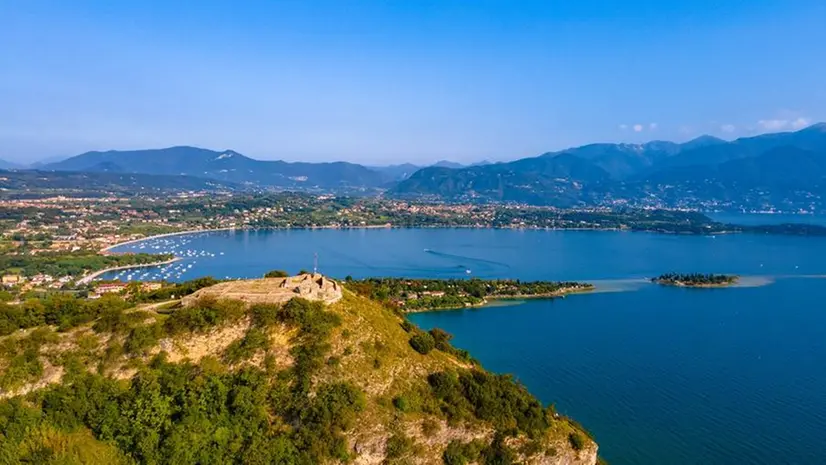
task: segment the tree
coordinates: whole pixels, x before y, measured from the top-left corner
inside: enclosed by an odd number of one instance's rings
[[[425,355],[434,349],[436,344],[435,340],[431,334],[427,333],[418,333],[409,339],[409,343],[413,349],[422,354]]]
[[[286,271],[282,270],[272,270],[265,273],[264,278],[284,278],[289,276],[289,275]]]

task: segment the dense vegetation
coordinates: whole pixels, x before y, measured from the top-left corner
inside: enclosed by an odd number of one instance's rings
[[[732,284],[738,281],[738,277],[733,275],[717,274],[689,273],[685,274],[673,273],[666,273],[652,279],[653,282],[668,285],[691,286],[703,287],[704,286],[723,286]]]
[[[450,341],[453,337],[451,334],[439,328],[434,328],[426,332],[423,331],[405,319],[402,325],[403,329],[412,335],[408,341],[411,347],[421,354],[426,355],[435,349],[452,355],[461,360],[472,363],[477,363],[470,355],[468,351],[451,346]]]
[[[0,402],[0,463],[170,463],[309,464],[352,460],[353,449],[344,434],[356,428],[362,411],[380,408],[396,411],[396,421],[425,414],[422,430],[429,435],[437,434],[442,419],[459,428],[483,422],[497,430],[492,440],[454,441],[442,457],[445,463],[507,464],[516,462],[518,454],[553,453],[542,438],[558,418],[509,377],[486,373],[463,351],[450,346],[451,335],[437,328],[425,332],[382,307],[350,295],[377,317],[366,332],[381,327],[398,337],[400,323],[410,343],[372,338],[342,349],[355,334],[341,328],[344,312],[328,310],[323,304],[296,298],[283,305],[200,299],[187,306],[157,312],[132,308],[133,302],[164,301],[175,291],[179,297],[216,281],[203,279],[178,285],[171,291],[121,296],[107,295],[97,300],[84,300],[62,292],[29,302],[29,306],[8,304],[0,314],[9,330],[30,328],[0,338],[0,394],[6,395],[45,376],[50,365],[63,367],[62,384]],[[374,377],[385,361],[406,364],[412,358],[432,369],[393,390],[392,396],[369,399],[352,377],[342,377],[337,364],[365,356]],[[196,363],[172,362],[160,348],[223,328],[246,328],[240,336]],[[386,463],[401,463],[422,451],[420,443],[392,424],[385,445]],[[288,333],[291,364],[276,363],[272,335]],[[507,444],[509,436],[527,437],[531,446],[516,450]],[[334,330],[340,333],[335,356],[330,355]],[[134,371],[124,381],[112,377],[125,369]],[[561,434],[578,430],[562,419]],[[375,352],[347,355],[366,347]],[[386,352],[391,345],[400,352]]]
[[[90,322],[111,311],[120,311],[132,305],[117,295],[106,295],[96,300],[81,299],[66,293],[55,293],[42,298],[30,298],[19,304],[4,302],[0,302],[0,336],[9,334],[19,329],[31,328],[46,325],[56,326],[60,330],[65,330],[81,324]]]
[[[147,292],[138,292],[134,294],[133,300],[141,302],[151,302],[167,300],[182,297],[193,293],[203,288],[218,284],[220,281],[212,277],[203,277],[179,283],[174,283],[170,285],[166,285],[159,289]]]
[[[569,282],[503,280],[459,279],[418,279],[396,278],[370,278],[356,281],[349,278],[346,281],[349,288],[362,295],[403,308],[408,311],[457,308],[478,305],[490,298],[529,297],[552,297],[572,291],[587,290],[593,287],[588,283]]]
[[[0,198],[11,197],[55,196],[60,195],[95,198],[114,193],[124,195],[141,195],[198,190],[230,190],[240,187],[231,183],[188,176],[173,176],[142,174],[131,174],[100,172],[70,172],[27,170],[3,171],[0,183]]]
[[[252,367],[231,371],[217,359],[202,361],[200,365],[167,363],[163,354],[157,356],[128,383],[82,371],[75,374],[70,382],[50,389],[26,402],[16,399],[0,403],[0,463],[36,462],[40,463],[74,459],[91,461],[101,453],[115,463],[174,463],[315,464],[331,459],[347,461],[349,449],[342,433],[352,427],[357,412],[364,408],[364,395],[351,384],[335,382],[312,386],[312,375],[322,364],[327,348],[327,336],[340,320],[318,303],[295,298],[283,306],[259,306],[251,310],[253,325],[245,337],[227,349],[224,361],[231,364],[267,346],[265,328],[277,323],[295,327],[299,331],[293,351],[295,364],[287,373]],[[243,303],[204,301],[172,314],[163,325],[151,325],[163,336],[193,332],[202,332],[237,319],[245,314]],[[57,443],[73,445],[89,440],[88,431],[95,438],[118,449],[85,450],[81,447],[55,447]],[[41,342],[28,337],[23,353],[30,358]],[[99,329],[119,329],[111,318],[101,318]],[[37,371],[37,367],[20,363],[22,369]],[[127,339],[127,345],[139,326],[133,326]],[[47,331],[39,339],[49,337]]]
[[[56,276],[70,276],[79,277],[85,273],[120,266],[154,263],[171,259],[173,256],[169,254],[156,255],[150,254],[134,254],[102,255],[86,251],[76,252],[57,252],[39,253],[35,255],[27,254],[0,254],[0,274],[19,274],[29,277],[41,273]]]
[[[19,329],[24,329],[47,325],[54,326],[61,332],[101,318],[96,324],[106,324],[114,314],[118,314],[137,303],[163,301],[188,295],[202,288],[210,286],[220,282],[210,277],[206,277],[165,286],[158,290],[142,292],[139,283],[132,283],[127,289],[127,295],[105,294],[98,299],[92,300],[79,297],[77,293],[65,292],[51,292],[40,295],[22,296],[21,302],[10,302],[12,295],[5,291],[0,295],[0,336],[9,334]]]
[[[506,375],[495,375],[479,370],[463,370],[458,372],[440,372],[429,375],[428,380],[432,392],[438,401],[439,407],[448,417],[452,421],[474,418],[490,421],[497,429],[523,432],[535,438],[549,426],[554,410],[544,408],[525,388]]]

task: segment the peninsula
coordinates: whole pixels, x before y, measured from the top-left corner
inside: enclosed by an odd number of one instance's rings
[[[666,273],[652,279],[652,282],[663,285],[687,287],[705,288],[718,287],[726,287],[737,283],[739,279],[737,275],[714,274],[692,273],[688,274]]]
[[[592,284],[569,281],[564,282],[550,281],[490,280],[476,279],[419,279],[397,278],[369,278],[355,281],[349,278],[345,281],[348,286],[361,295],[383,302],[404,312],[413,312],[456,309],[481,306],[492,300],[500,299],[549,298],[563,297],[567,294],[585,292],[595,289]]]

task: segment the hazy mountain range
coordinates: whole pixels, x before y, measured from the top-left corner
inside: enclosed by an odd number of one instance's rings
[[[372,187],[381,186],[385,181],[384,175],[360,165],[346,162],[322,163],[290,163],[282,161],[264,161],[252,159],[232,150],[220,151],[181,146],[162,149],[123,151],[89,152],[60,161],[42,166],[41,170],[155,174],[164,175],[182,175],[213,179],[241,184],[301,189],[308,188],[334,189]]]
[[[789,196],[826,195],[826,122],[795,132],[767,134],[728,141],[709,136],[703,136],[684,143],[654,141],[643,144],[592,144],[503,163],[483,163],[465,166],[445,160],[424,168],[410,163],[379,167],[368,167],[348,162],[310,163],[256,160],[231,150],[217,151],[185,146],[151,150],[88,152],[67,159],[36,166],[40,172],[72,172],[177,176],[215,180],[224,188],[270,188],[346,192],[384,192],[389,196],[438,198],[448,200],[509,201],[548,205],[602,204],[607,199],[632,199],[657,198],[673,203],[685,198],[732,200],[745,197],[757,202],[768,199],[775,203]],[[0,163],[0,169],[20,169],[17,165]]]
[[[424,168],[392,188],[391,194],[406,196],[430,196],[448,199],[468,198],[482,200],[526,202],[540,204],[568,204],[593,201],[597,197],[637,198],[669,191],[673,196],[682,193],[709,198],[722,193],[745,195],[746,190],[768,189],[772,195],[782,195],[793,190],[826,195],[826,122],[795,132],[768,134],[727,142],[708,135],[681,144],[663,141],[655,141],[643,144],[593,144],[504,163],[458,169]]]
[[[0,169],[6,170],[11,169],[17,169],[22,168],[22,166],[12,162],[10,162],[0,159]]]
[[[256,160],[232,150],[217,151],[193,147],[180,146],[161,149],[122,151],[88,152],[62,160],[35,164],[28,168],[46,171],[72,171],[193,176],[262,187],[332,189],[379,188],[412,175],[423,166],[406,164],[377,167],[367,167],[349,162],[311,163]],[[446,161],[440,161],[433,165],[462,169],[462,164]],[[23,169],[18,165],[0,161],[0,169]]]

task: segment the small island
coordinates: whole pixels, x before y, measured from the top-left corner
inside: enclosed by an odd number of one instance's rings
[[[465,279],[418,279],[396,278],[371,278],[360,280],[353,280],[349,278],[344,283],[357,293],[388,304],[405,312],[413,312],[454,309],[483,306],[491,300],[504,299],[548,298],[563,297],[567,294],[593,290],[593,284],[577,282],[538,281]]]
[[[666,273],[652,279],[652,282],[664,285],[701,288],[720,287],[726,287],[737,283],[739,279],[737,275],[693,273],[683,274],[673,273]]]

